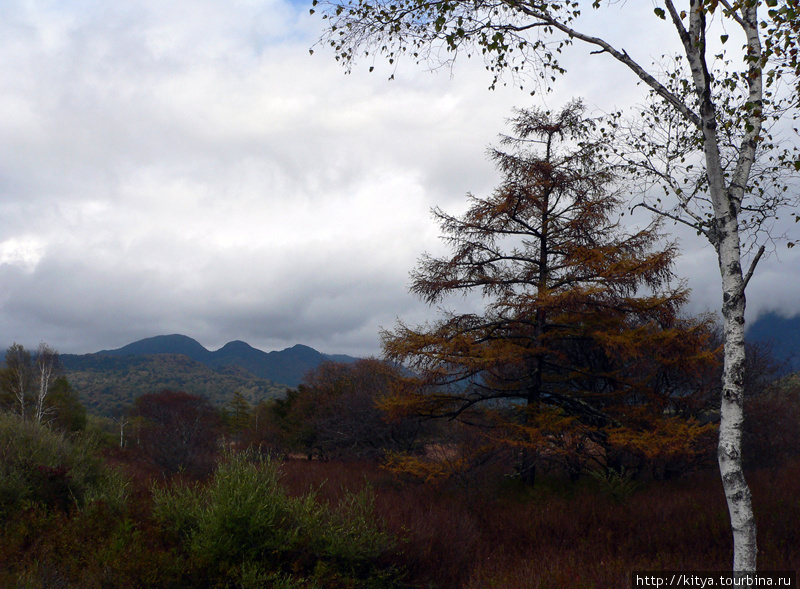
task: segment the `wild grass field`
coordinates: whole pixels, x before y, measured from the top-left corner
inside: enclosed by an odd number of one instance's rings
[[[0,483],[3,525],[0,534],[0,588],[157,588],[162,587],[287,588],[414,588],[437,589],[628,588],[632,570],[727,570],[730,566],[732,548],[727,512],[718,475],[714,471],[698,472],[670,481],[646,481],[623,487],[587,476],[575,483],[560,475],[541,476],[532,489],[509,477],[486,475],[465,486],[444,483],[436,485],[403,480],[372,462],[268,459],[252,453],[222,455],[214,474],[200,483],[181,474],[165,477],[130,451],[81,447],[30,426],[25,448],[43,447],[36,464],[13,453],[14,442],[6,435],[3,442],[4,482]],[[800,460],[749,473],[759,534],[759,565],[762,570],[799,570],[800,562]],[[46,454],[59,455],[62,467],[48,465]],[[68,457],[91,452],[80,461]]]

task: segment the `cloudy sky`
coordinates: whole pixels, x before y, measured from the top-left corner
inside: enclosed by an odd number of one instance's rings
[[[4,0],[0,6],[0,345],[49,343],[65,353],[91,352],[159,334],[183,333],[213,350],[236,338],[268,351],[303,343],[328,353],[378,354],[378,326],[391,327],[398,317],[415,324],[435,315],[408,293],[408,274],[423,251],[443,252],[429,208],[463,211],[465,192],[486,195],[499,179],[485,155],[514,107],[559,107],[573,97],[582,96],[591,109],[609,110],[640,102],[644,92],[621,67],[578,46],[566,57],[570,71],[546,97],[510,87],[487,91],[491,79],[480,62],[459,61],[454,71],[429,72],[403,63],[389,82],[390,70],[379,62],[370,75],[367,62],[347,76],[324,47],[308,53],[321,32],[322,20],[308,15],[308,4],[277,0]],[[750,318],[770,308],[792,316],[800,311],[798,251],[779,247],[760,269],[749,289]],[[642,2],[639,15],[627,5],[589,23],[595,32],[622,39],[628,53],[646,62],[664,52],[670,30],[635,26],[643,18],[654,24],[651,2]],[[718,307],[719,280],[713,251],[691,234],[679,236],[683,252],[677,268],[693,289],[692,311]]]

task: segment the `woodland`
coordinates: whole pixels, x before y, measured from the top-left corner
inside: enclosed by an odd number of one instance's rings
[[[349,363],[323,362],[283,395],[253,403],[242,391],[230,390],[225,401],[174,388],[143,393],[108,418],[87,412],[76,386],[65,377],[56,351],[44,343],[34,352],[16,344],[8,348],[0,375],[0,587],[410,588],[476,588],[628,587],[633,571],[729,571],[733,544],[723,485],[717,469],[725,331],[713,315],[693,317],[684,312],[690,294],[674,271],[677,248],[664,237],[660,220],[632,228],[619,222],[626,184],[609,163],[608,145],[579,100],[555,112],[532,109],[513,112],[509,131],[490,152],[501,180],[491,195],[468,195],[468,209],[459,215],[433,211],[450,252],[442,257],[423,255],[412,273],[412,293],[441,309],[438,320],[418,327],[401,322],[381,334],[384,356]],[[800,569],[800,427],[800,379],[775,358],[768,343],[746,343],[741,453],[757,524],[760,568],[776,572]],[[466,291],[480,294],[480,310],[442,306]]]

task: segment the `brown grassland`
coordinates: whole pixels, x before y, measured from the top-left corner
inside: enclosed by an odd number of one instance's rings
[[[379,469],[365,464],[293,461],[283,466],[287,483],[298,493],[322,484],[326,498],[335,499],[337,489],[368,480],[376,491],[376,508],[391,530],[403,539],[399,562],[408,570],[410,586],[471,589],[628,588],[633,570],[670,570],[703,571],[729,569],[732,549],[728,516],[719,475],[713,471],[695,473],[677,480],[646,482],[623,501],[613,498],[588,477],[576,485],[557,477],[545,478],[531,490],[512,479],[485,481],[470,489],[437,488],[418,484],[401,483]],[[800,460],[778,469],[749,472],[759,533],[759,565],[762,570],[800,570]]]
[[[590,476],[574,484],[555,475],[542,477],[532,489],[511,478],[487,475],[467,487],[423,484],[402,480],[373,463],[289,460],[280,465],[281,481],[290,496],[300,497],[314,491],[320,504],[336,505],[350,491],[373,490],[375,515],[384,531],[398,540],[393,549],[380,556],[381,569],[393,572],[380,580],[355,574],[348,576],[315,573],[295,583],[225,581],[220,587],[393,587],[437,589],[613,588],[628,587],[632,570],[725,570],[730,566],[731,542],[727,512],[719,476],[713,471],[695,473],[675,480],[643,482],[623,498],[611,496]],[[127,474],[130,493],[123,511],[99,503],[72,510],[27,508],[7,522],[0,536],[0,588],[209,587],[206,568],[194,576],[186,572],[196,564],[181,548],[179,538],[164,531],[153,517],[153,487],[182,485],[179,474],[167,485],[157,472],[136,461],[131,453],[110,452],[105,462]],[[759,565],[762,570],[800,570],[800,460],[780,467],[749,472],[759,533]]]

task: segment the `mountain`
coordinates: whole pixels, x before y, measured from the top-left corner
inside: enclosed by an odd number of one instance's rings
[[[242,341],[231,341],[215,352],[209,351],[197,341],[184,335],[174,334],[148,338],[132,343],[118,349],[99,351],[97,355],[118,357],[160,354],[180,354],[214,369],[227,366],[238,366],[260,378],[291,387],[297,386],[306,372],[326,360],[341,362],[352,362],[358,359],[344,355],[325,355],[312,348],[299,344],[281,351],[264,352]]]
[[[142,394],[167,389],[180,390],[205,396],[215,405],[222,407],[230,401],[232,393],[238,391],[252,404],[284,395],[287,387],[257,377],[243,368],[234,365],[224,366],[214,369],[185,355],[162,353],[135,355],[98,354],[60,355],[69,383],[78,391],[81,401],[90,413],[111,416],[125,410]]]
[[[105,356],[131,356],[161,354],[181,354],[199,362],[205,362],[211,353],[197,341],[184,335],[175,334],[148,338],[127,345],[121,348],[112,350],[104,350],[96,353]]]
[[[109,415],[116,409],[130,404],[139,395],[164,389],[177,389],[204,395],[217,404],[224,405],[234,391],[239,391],[253,403],[284,394],[287,388],[297,386],[306,372],[326,360],[341,362],[354,362],[356,358],[343,355],[325,355],[307,346],[299,345],[280,351],[264,352],[242,341],[231,341],[217,351],[210,351],[192,338],[178,334],[146,338],[119,348],[81,355],[65,354],[60,357],[70,382],[79,392],[84,403],[91,412]]]
[[[771,342],[772,350],[777,359],[787,362],[792,371],[800,371],[800,315],[789,318],[784,317],[774,312],[769,312],[759,316],[754,322],[747,327],[746,336],[748,340]]]

